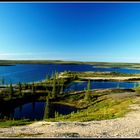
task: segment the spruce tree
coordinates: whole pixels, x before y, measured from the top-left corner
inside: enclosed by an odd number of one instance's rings
[[[35,91],[35,87],[33,82],[32,87],[32,92],[34,95]]]
[[[60,94],[63,94],[64,86],[64,81],[62,77],[61,82]]]
[[[90,102],[90,80],[88,80],[87,90],[86,88],[85,90],[85,100]]]
[[[134,85],[134,89],[137,87],[135,82]]]
[[[117,84],[117,88],[119,88],[120,87],[118,82]]]
[[[49,75],[46,74],[46,82],[50,79]]]
[[[49,118],[49,98],[47,96],[46,100],[44,113],[43,119],[45,119]]]
[[[19,95],[22,95],[23,96],[21,91],[22,91],[21,83],[19,82],[18,86],[20,87],[18,87],[19,91]]]
[[[5,82],[3,77],[1,81],[1,82],[3,86]]]
[[[56,118],[59,117],[59,112],[55,111],[54,117]]]
[[[54,77],[53,81],[52,94],[53,99],[55,99],[57,95],[56,94],[56,78]]]
[[[59,75],[57,71],[55,71],[55,75],[56,79],[58,79]]]
[[[88,92],[90,92],[90,88],[91,84],[90,85],[90,80],[88,80]]]
[[[10,84],[10,92],[9,96],[10,94],[10,99],[12,99],[14,91],[13,92],[13,87],[11,82]]]

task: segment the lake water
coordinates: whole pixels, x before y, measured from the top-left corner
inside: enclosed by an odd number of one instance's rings
[[[56,64],[18,64],[14,66],[0,66],[0,78],[4,78],[5,82],[5,84],[9,84],[11,82],[15,84],[15,83],[22,82],[32,82],[39,81],[45,79],[46,75],[50,75],[51,76],[53,72],[57,71],[58,72],[62,72],[66,70],[69,71],[101,71],[99,72],[108,71],[113,72],[132,73],[140,73],[140,70],[136,69],[116,68],[97,68],[92,65],[81,65],[74,64],[70,65],[64,64],[66,65]],[[36,102],[34,103],[27,103],[12,110],[4,110],[4,112],[0,112],[1,117],[6,116],[10,116],[13,118],[18,119],[22,118],[35,119],[42,119],[44,114],[45,104],[44,102]],[[101,82],[95,81],[91,81],[91,89],[108,88],[133,88],[135,82],[113,82],[105,81],[107,82],[99,81]],[[68,114],[74,111],[75,113],[76,109],[75,108],[71,108],[66,106],[59,105],[55,105],[51,104],[50,107],[50,117],[54,117],[54,111],[59,112],[59,114]],[[84,88],[87,88],[87,82],[82,82],[76,83],[78,82],[73,82],[69,84],[65,90],[65,92],[74,91],[84,90]]]
[[[108,81],[91,81],[90,84],[91,89],[97,89],[112,88],[133,88],[135,84],[137,87],[139,83],[137,82],[114,82],[110,81],[112,82]],[[87,89],[88,82],[86,81],[84,82],[73,82],[68,85],[65,89],[65,92],[78,91],[84,90],[85,88]]]
[[[36,119],[39,120],[43,119],[45,108],[46,103],[44,102],[31,102],[33,103],[29,102],[31,103],[27,103],[15,108],[12,110],[8,110],[0,111],[1,116],[0,117],[0,118],[4,118],[2,117],[5,116],[16,119],[28,119],[32,120]],[[70,114],[72,112],[76,112],[77,110],[78,109],[67,106],[55,104],[50,104],[49,107],[50,109],[49,113],[49,117],[53,118],[55,114],[55,112],[59,112],[57,113],[65,115],[67,114]]]
[[[79,65],[75,64],[68,65],[66,64],[60,65],[62,64],[16,64],[18,65],[10,66],[0,66],[0,78],[4,78],[5,82],[5,84],[9,84],[11,82],[14,84],[20,82],[33,82],[42,80],[47,76],[45,75],[49,75],[51,76],[54,71],[61,72],[66,71],[64,70],[75,71],[110,71],[128,73],[140,73],[140,70],[136,69],[117,68],[96,68],[96,67],[92,65],[88,65],[80,64]]]

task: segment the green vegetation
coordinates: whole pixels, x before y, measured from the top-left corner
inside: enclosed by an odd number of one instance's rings
[[[90,80],[88,80],[87,88],[83,91],[79,92],[72,92],[65,94],[64,93],[64,89],[66,85],[73,81],[77,80],[79,76],[88,76],[120,76],[133,75],[131,74],[126,74],[111,72],[102,72],[104,73],[98,72],[72,72],[68,71],[70,72],[65,72],[64,71],[63,76],[69,76],[67,77],[62,77],[60,78],[58,73],[57,72],[53,73],[51,77],[47,76],[45,80],[40,82],[24,84],[19,82],[17,85],[12,85],[12,83],[0,91],[0,98],[1,102],[0,103],[8,103],[8,105],[13,105],[9,103],[16,103],[14,102],[20,103],[20,101],[25,101],[30,99],[34,102],[39,100],[46,101],[46,102],[43,119],[47,121],[85,121],[96,120],[111,119],[124,116],[125,113],[129,111],[128,106],[133,103],[134,99],[138,98],[137,97],[135,93],[140,93],[140,86],[138,86],[134,85],[134,89],[129,90],[127,89],[119,89],[95,90],[91,90],[91,87]],[[50,118],[50,103],[59,104],[65,105],[73,107],[77,109],[77,113],[73,112],[71,114],[65,115],[60,114],[57,112],[54,113],[55,118]],[[1,126],[7,126],[27,124],[29,123],[29,121],[17,120],[18,121],[12,120],[8,120],[7,118],[7,121],[1,121],[0,127]],[[132,93],[131,96],[123,96],[124,93],[129,93],[127,92]],[[113,96],[114,94],[118,94],[118,97]],[[137,74],[132,74],[135,75],[139,75]],[[15,101],[13,102],[10,101]]]
[[[63,94],[64,88],[64,81],[62,77],[61,82],[60,94]]]
[[[18,126],[25,125],[33,123],[33,122],[26,119],[18,120],[9,120],[5,119],[7,120],[2,120],[0,121],[0,125],[1,129],[3,127]]]
[[[123,67],[130,68],[140,68],[140,63],[122,63],[112,62],[114,63],[108,62],[90,62],[74,61],[70,61],[54,60],[0,60],[0,65],[3,66],[8,66],[18,64],[70,64],[68,65],[73,64],[87,64],[94,65],[98,67],[108,67],[113,68],[111,67],[122,68],[122,67],[125,68]]]
[[[33,82],[32,85],[32,94],[35,94],[35,87]]]
[[[1,84],[4,85],[5,81],[3,77],[1,80]]]
[[[18,64],[83,64],[86,62],[76,61],[69,61],[55,60],[0,60],[0,65],[3,66],[8,66]]]
[[[46,119],[46,121],[82,121],[80,122],[86,121],[97,120],[112,119],[124,116],[130,109],[128,109],[128,106],[133,103],[136,96],[131,97],[120,98],[119,100],[105,95],[98,94],[93,93],[91,97],[91,102],[89,103],[84,101],[81,97],[84,97],[83,93],[79,94],[73,94],[71,95],[76,97],[69,97],[66,99],[67,103],[68,106],[68,100],[70,105],[74,106],[73,105],[81,107],[82,108],[75,113],[73,111],[71,114],[65,115],[57,115],[57,117],[53,118]],[[73,100],[70,99],[72,98]]]
[[[56,87],[56,77],[54,75],[53,82],[53,86],[52,93],[52,97],[54,100],[57,96]]]
[[[91,99],[90,94],[90,80],[88,80],[87,90],[85,90],[85,101],[90,102],[90,97]]]
[[[47,96],[46,101],[45,108],[44,115],[43,119],[48,119],[49,117],[49,98]]]
[[[11,82],[10,84],[9,95],[9,99],[12,99],[14,91],[13,92],[13,87]]]
[[[137,86],[135,82],[134,87],[134,89],[136,93],[140,94],[140,82]]]
[[[22,91],[22,87],[20,81],[18,84],[19,88],[18,86],[19,93],[22,97],[23,96]]]
[[[140,68],[140,64],[138,63],[111,63],[99,64],[99,62],[96,66],[96,68],[131,68],[129,69],[133,68],[137,69],[135,68]]]
[[[75,72],[67,71],[69,72],[65,72],[60,76],[74,77],[74,76],[81,77],[116,77],[120,76],[121,78],[121,76],[125,77],[130,76],[128,77],[133,76],[140,76],[140,74],[138,73],[135,74],[127,73],[111,72]]]

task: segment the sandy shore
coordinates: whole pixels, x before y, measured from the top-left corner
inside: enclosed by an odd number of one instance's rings
[[[85,80],[91,79],[89,80],[103,80],[101,81],[106,80],[120,81],[127,81],[131,80],[129,81],[134,80],[140,80],[140,76],[132,76],[128,77],[79,77],[79,79],[84,79],[82,80],[86,79]]]
[[[101,80],[102,81],[107,80],[110,81],[108,80],[112,81],[110,80],[117,81],[127,81],[136,80],[140,80],[140,76],[115,76],[113,77],[79,77],[79,79],[85,80],[89,80],[87,79],[92,80]],[[63,76],[63,71],[59,76],[59,78],[68,78],[68,76]]]
[[[0,137],[41,137],[45,138],[54,137],[65,137],[63,138],[70,137],[78,137],[83,138],[87,137],[94,138],[140,138],[140,105],[138,104],[134,104],[129,107],[135,110],[132,110],[134,111],[128,113],[125,117],[109,120],[96,121],[84,122],[48,122],[42,121],[36,122],[32,124],[24,126],[16,126],[8,128],[0,128]]]

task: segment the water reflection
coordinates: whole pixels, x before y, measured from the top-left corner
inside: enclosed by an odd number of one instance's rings
[[[27,103],[23,105],[21,105],[12,110],[8,110],[3,112],[1,112],[1,118],[8,117],[8,118],[21,119],[26,119],[24,118],[32,120],[36,119],[37,120],[42,120],[44,117],[44,112],[46,112],[47,113],[45,109],[47,108],[45,107],[49,107],[48,113],[51,118],[55,117],[55,112],[59,112],[57,113],[65,115],[68,114],[72,112],[76,112],[77,110],[78,109],[67,106],[56,104],[49,103],[49,106],[46,106],[46,102],[29,102],[31,103]]]
[[[91,86],[91,89],[98,89],[113,88],[133,88],[134,86],[138,86],[139,82],[118,82],[102,81],[92,81],[90,82]],[[73,82],[68,85],[65,89],[64,92],[80,91],[86,89],[84,88],[88,88],[87,87],[88,82],[86,81],[84,82]]]

